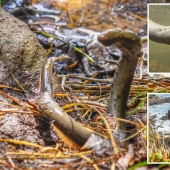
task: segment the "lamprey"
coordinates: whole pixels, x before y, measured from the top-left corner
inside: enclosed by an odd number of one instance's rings
[[[110,96],[108,106],[108,112],[119,118],[126,118],[126,110],[127,102],[131,85],[138,60],[142,53],[142,46],[140,37],[134,33],[128,30],[118,29],[111,29],[104,32],[98,36],[98,41],[104,45],[109,46],[113,44],[122,51],[122,55],[120,58],[118,66],[114,75],[113,82],[112,81]],[[126,134],[122,131],[126,130],[126,124],[123,122],[118,122],[117,124],[117,128],[114,132],[114,135],[118,142],[119,141],[120,141],[126,137]]]
[[[45,92],[47,91],[51,93],[51,95],[53,90],[52,87],[52,76],[53,66],[54,62],[60,60],[64,60],[70,58],[69,56],[65,55],[61,55],[58,57],[54,57],[48,58],[42,68],[41,77],[41,92]]]
[[[42,70],[41,79],[41,95],[39,96],[35,99],[35,103],[41,113],[47,118],[53,122],[54,128],[57,132],[59,136],[63,139],[66,144],[73,148],[79,149],[83,148],[83,147],[86,143],[88,141],[95,136],[99,139],[100,139],[101,142],[98,142],[98,144],[106,140],[99,136],[94,134],[93,132],[87,129],[70,117],[68,115],[52,98],[52,83],[51,79],[53,64],[55,60],[64,59],[68,57],[65,57],[61,56],[56,59],[54,58],[49,58],[45,63]],[[109,141],[107,139],[108,147],[110,147]]]

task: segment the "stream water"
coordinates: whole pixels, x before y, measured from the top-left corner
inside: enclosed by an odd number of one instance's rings
[[[170,137],[170,122],[169,118],[168,120],[162,120],[160,119],[164,116],[166,116],[166,114],[170,108],[170,103],[164,103],[156,105],[148,106],[148,112],[149,116],[153,116],[155,118],[153,118],[155,122],[153,127],[157,133],[161,135],[162,136],[166,137]],[[162,98],[169,97],[170,97],[170,94],[156,94],[157,96]]]

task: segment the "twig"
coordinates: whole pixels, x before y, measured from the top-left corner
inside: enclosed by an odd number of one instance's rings
[[[80,52],[78,53],[85,55],[83,56],[87,57],[90,62],[94,62],[94,60],[88,55],[78,48],[77,47],[73,47],[75,51]]]
[[[76,93],[82,93],[80,92],[85,93],[98,93],[100,91],[98,90],[89,90],[84,89],[80,90],[72,90]],[[111,91],[110,90],[103,90],[102,93],[106,93]]]
[[[5,161],[0,160],[0,164],[2,164],[8,167],[13,168],[16,170],[19,170],[21,168],[13,167],[8,163],[4,162]]]
[[[105,59],[105,61],[110,63],[113,64],[119,65],[119,62],[117,60],[113,60]]]
[[[95,78],[98,74],[98,72],[94,74],[91,78]],[[86,83],[87,84],[89,81],[88,80],[84,82],[83,85],[84,87]]]
[[[1,143],[2,142],[6,142],[14,144],[27,146],[31,146],[39,148],[42,148],[43,146],[33,143],[19,140],[9,139],[0,138]]]
[[[84,155],[83,155],[79,153],[77,153],[78,156],[84,159],[90,163],[91,164],[92,164],[95,170],[99,170],[99,169],[96,164],[92,163],[95,161],[93,161],[89,158]]]
[[[10,89],[18,91],[23,92],[23,90],[16,88],[15,88],[5,85],[1,84],[3,85],[0,85],[0,88],[3,88]]]
[[[80,26],[81,25],[83,21],[85,12],[84,0],[81,0],[82,7],[81,8],[81,14],[79,22]]]
[[[118,147],[113,137],[113,135],[109,125],[106,119],[103,115],[97,108],[93,107],[94,110],[98,112],[96,113],[100,113],[99,114],[102,118],[108,130],[109,136],[110,134],[110,139],[116,155],[117,153],[118,155]]]
[[[8,98],[14,102],[20,105],[20,101],[17,99],[12,97],[0,90],[0,94]]]
[[[94,82],[107,83],[108,84],[109,83],[110,85],[111,81],[112,80],[104,79],[99,79],[89,78],[78,76],[71,74],[66,75],[70,78],[74,78],[78,79],[87,80]],[[62,75],[58,75],[58,77],[62,77]]]
[[[2,54],[1,55],[2,59],[6,66],[7,66],[8,70],[10,73],[12,77],[18,86],[19,87],[20,87],[23,92],[25,92],[24,88],[22,86],[16,78],[12,72],[6,60]]]
[[[110,90],[110,86],[104,85],[106,86],[99,85],[101,86],[91,85],[92,84],[85,86],[83,82],[83,85],[75,84],[71,84],[71,87],[76,90],[76,89],[79,90],[83,89],[90,90],[100,90],[98,89],[105,90]],[[97,84],[99,83],[97,82],[96,82]]]
[[[129,140],[133,138],[143,131],[145,130],[146,132],[146,128],[145,127],[139,130],[139,131],[132,135],[121,141],[119,142],[124,142]]]
[[[13,108],[9,108],[11,109],[0,109],[0,112],[10,112],[15,113],[28,114],[33,114],[37,116],[42,116],[39,112],[35,111],[31,110],[33,111],[23,111]]]
[[[139,70],[140,70],[140,73],[139,80],[141,80],[143,76],[143,62],[145,54],[145,52],[143,52],[143,54],[141,58]]]

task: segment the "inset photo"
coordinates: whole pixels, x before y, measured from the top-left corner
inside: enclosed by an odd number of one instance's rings
[[[155,163],[170,163],[170,93],[148,93],[147,99],[148,105],[147,114],[148,118],[147,129],[147,143],[148,151],[147,162],[152,164]]]
[[[170,72],[170,65],[169,67],[170,59],[170,5],[169,3],[167,4],[148,4],[148,29],[149,41],[148,45],[149,57],[149,73],[166,73]]]

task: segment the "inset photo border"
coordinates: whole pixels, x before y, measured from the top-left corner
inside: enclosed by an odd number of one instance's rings
[[[147,96],[147,163],[150,164],[166,164],[170,163],[170,93],[148,93]]]
[[[158,73],[156,74],[163,73],[169,73],[170,71],[170,65],[169,67],[170,59],[170,3],[163,4],[159,3],[152,3],[148,4],[148,38],[149,36],[148,43],[148,69],[149,73]]]

